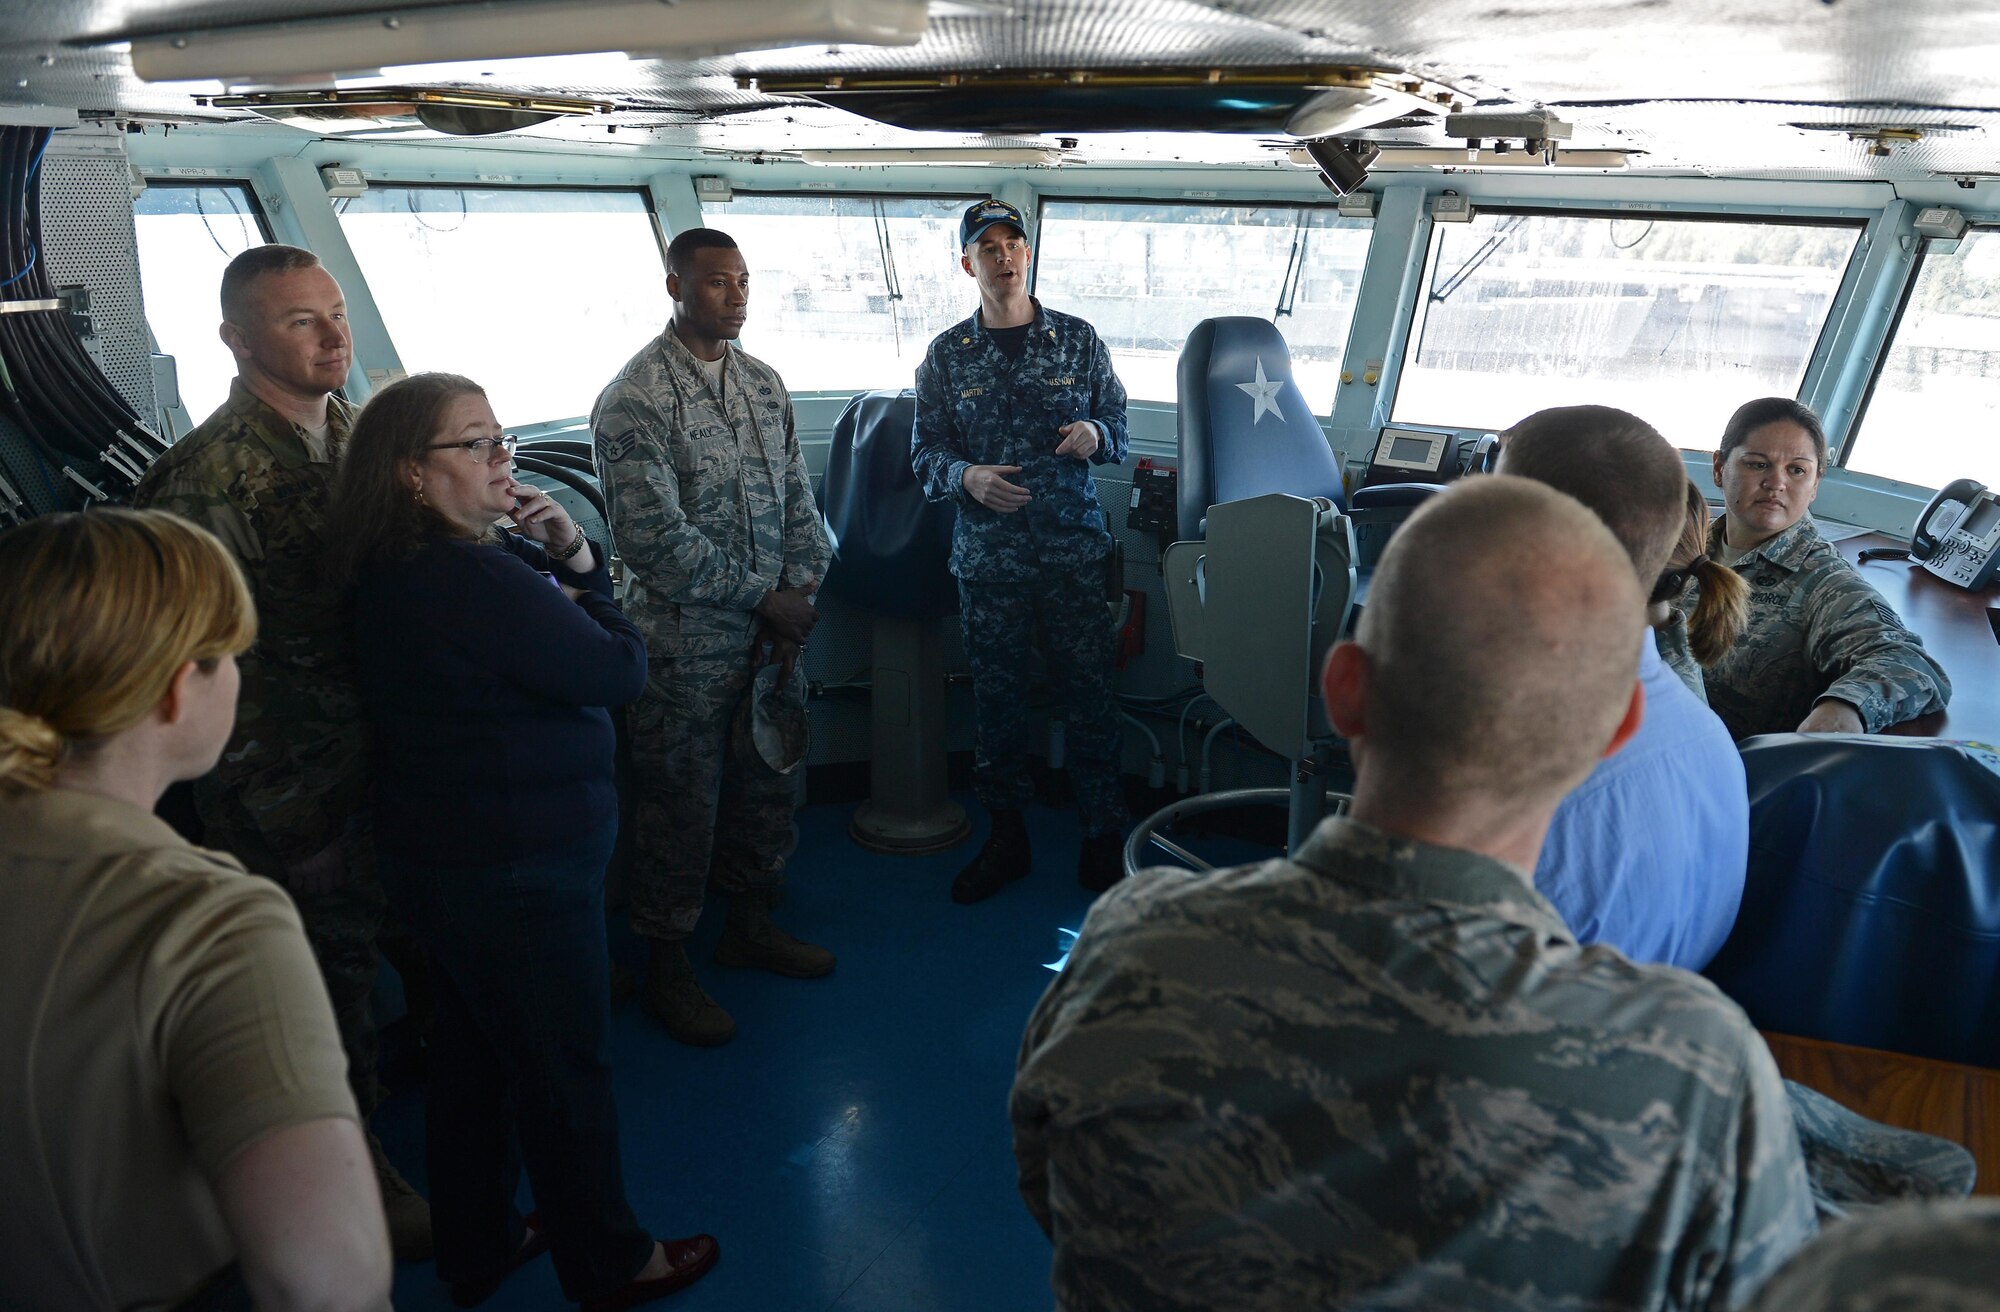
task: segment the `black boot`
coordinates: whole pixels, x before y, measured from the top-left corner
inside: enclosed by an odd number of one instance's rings
[[[973,860],[958,873],[952,884],[951,895],[955,903],[970,904],[992,896],[1006,884],[1024,877],[1029,871],[1031,860],[1028,833],[1019,810],[994,810],[991,815],[991,829],[987,840]]]
[[[1077,869],[1078,882],[1085,888],[1095,893],[1105,892],[1123,877],[1123,843],[1119,834],[1113,833],[1085,837],[1082,842]]]

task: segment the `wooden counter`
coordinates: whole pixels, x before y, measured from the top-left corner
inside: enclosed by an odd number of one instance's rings
[[[1885,732],[1903,735],[1975,739],[2000,745],[2000,637],[1994,625],[2000,621],[2000,588],[1991,587],[1975,593],[1944,582],[1909,560],[1880,560],[1858,565],[1859,552],[1871,548],[1902,547],[1903,541],[1869,533],[1837,544],[1840,551],[1922,640],[1950,677],[1954,691],[1947,711],[1895,726]]]

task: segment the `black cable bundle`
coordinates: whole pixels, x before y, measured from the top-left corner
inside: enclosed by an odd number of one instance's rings
[[[46,463],[38,474],[58,506],[125,498],[166,446],[109,382],[71,330],[62,310],[0,313],[0,409],[24,431]],[[0,303],[58,299],[42,246],[40,199],[41,164],[53,132],[47,128],[0,127]]]

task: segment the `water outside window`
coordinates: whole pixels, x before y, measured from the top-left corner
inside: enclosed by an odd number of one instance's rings
[[[226,400],[236,369],[234,358],[218,336],[221,275],[230,261],[244,250],[269,241],[248,187],[237,182],[191,186],[153,183],[134,202],[134,222],[142,292],[147,320],[160,351],[175,358],[183,407],[194,423],[200,423]]]
[[[703,204],[704,222],[729,233],[741,247],[752,279],[747,322],[740,341],[743,348],[775,368],[792,392],[909,388],[931,339],[978,308],[976,284],[960,269],[955,244],[959,214],[975,197],[875,198],[862,196],[738,194],[729,202]]]
[[[1316,207],[1197,205],[1138,202],[1078,202],[1050,200],[1041,209],[1036,291],[1046,305],[1090,320],[1110,349],[1117,372],[1133,400],[1175,402],[1178,356],[1189,332],[1205,318],[1232,314],[1273,320],[1288,342],[1295,380],[1316,414],[1330,412],[1373,226],[1365,220],[1342,220],[1329,209]]]
[[[1544,407],[1586,403],[1616,406],[1641,416],[1682,449],[1714,449],[1729,414],[1742,402],[1764,395],[1795,396],[1859,237],[1861,227],[1488,212],[1465,224],[1437,224],[1391,414],[1398,421],[1498,430]]]
[[[364,196],[336,202],[340,222],[406,370],[458,372],[485,386],[500,421],[509,427],[587,415],[600,391],[631,356],[662,331],[670,315],[663,258],[651,211],[640,192],[514,188],[492,189],[372,185]]]
[[[1852,469],[1934,489],[1962,476],[2000,486],[2000,340],[2000,231],[1985,229],[1968,233],[1954,253],[1927,253],[1884,357],[1860,426],[1850,444],[1845,464]]]

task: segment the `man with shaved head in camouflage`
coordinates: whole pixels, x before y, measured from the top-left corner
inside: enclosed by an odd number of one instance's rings
[[[1064,1309],[1546,1308],[1732,1308],[1814,1232],[1813,1204],[1785,1093],[1769,1054],[1739,1009],[1700,977],[1578,944],[1530,877],[1557,802],[1637,728],[1640,586],[1629,557],[1594,514],[1567,496],[1530,481],[1496,475],[1446,491],[1411,518],[1384,555],[1355,641],[1334,649],[1321,679],[1329,717],[1351,744],[1358,775],[1350,814],[1325,821],[1294,858],[1205,874],[1153,870],[1122,882],[1093,907],[1067,967],[1030,1018],[1011,1104],[1022,1195],[1055,1244],[1053,1286]]]

